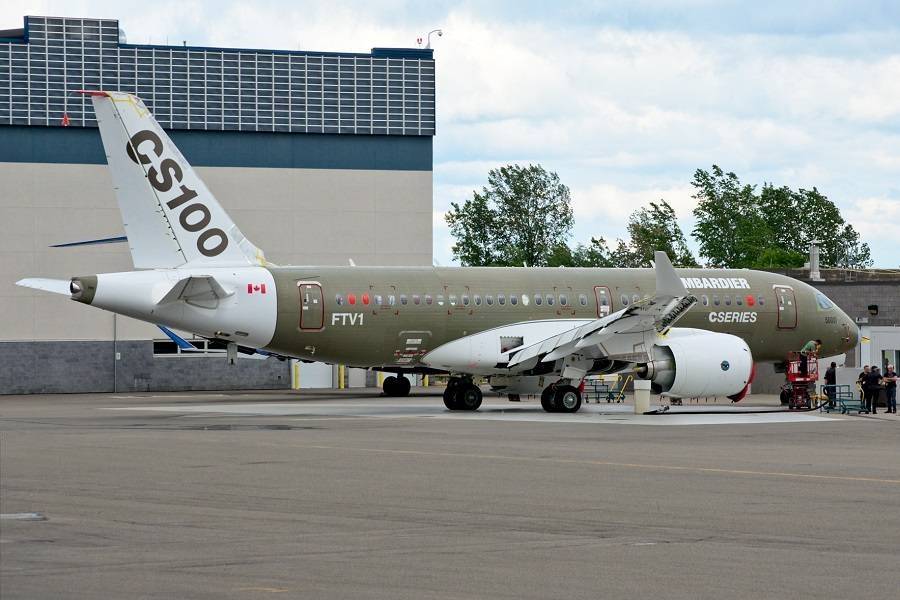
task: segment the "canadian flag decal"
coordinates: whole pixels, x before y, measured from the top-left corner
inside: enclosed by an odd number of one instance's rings
[[[266,294],[266,283],[257,284],[251,283],[247,283],[247,294],[259,293]]]

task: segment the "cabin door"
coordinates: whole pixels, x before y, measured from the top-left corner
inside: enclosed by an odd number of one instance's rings
[[[788,286],[774,286],[778,311],[778,329],[792,329],[796,328],[798,319],[795,295],[793,289]]]
[[[318,331],[323,329],[324,325],[324,311],[323,292],[321,287],[318,283],[312,282],[297,282],[300,299],[300,311],[299,326],[301,330],[308,331]]]

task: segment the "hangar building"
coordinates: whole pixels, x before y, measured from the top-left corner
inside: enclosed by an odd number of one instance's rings
[[[119,236],[123,230],[90,100],[73,92],[80,89],[108,89],[132,92],[141,97],[245,234],[276,264],[333,264],[432,265],[432,139],[435,133],[435,66],[431,49],[372,48],[371,53],[340,53],[128,44],[117,20],[27,16],[23,28],[0,31],[0,362],[0,393],[66,392],[289,387],[291,365],[273,360],[240,360],[232,367],[219,355],[180,357],[152,326],[13,285],[26,275],[65,278],[73,275],[132,270],[126,244],[55,248],[53,244]]]

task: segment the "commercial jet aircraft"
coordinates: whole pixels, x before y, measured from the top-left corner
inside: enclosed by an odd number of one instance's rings
[[[493,389],[512,395],[540,392],[545,411],[574,412],[581,407],[580,383],[586,375],[630,370],[638,378],[649,379],[655,392],[674,397],[726,396],[740,400],[752,380],[755,362],[779,363],[810,339],[821,338],[823,356],[840,354],[856,346],[859,331],[853,321],[815,288],[778,274],[746,270],[674,269],[666,255],[658,251],[653,269],[361,267],[279,266],[269,263],[262,252],[242,234],[141,101],[127,93],[92,91],[91,95],[136,271],[77,276],[69,280],[26,278],[17,284],[66,295],[84,304],[268,354],[396,372],[383,381],[386,395],[405,396],[410,386],[403,373],[446,373],[451,376],[443,399],[449,410],[476,410],[483,397],[473,378],[486,377]]]

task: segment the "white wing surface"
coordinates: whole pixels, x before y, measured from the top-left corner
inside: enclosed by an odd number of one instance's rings
[[[644,339],[646,333],[664,333],[697,302],[696,297],[688,293],[664,252],[655,252],[656,291],[654,295],[643,299],[626,308],[604,317],[510,352],[507,368],[514,372],[526,371],[534,368],[538,363],[554,361],[575,354],[634,362],[644,359],[646,354]]]

